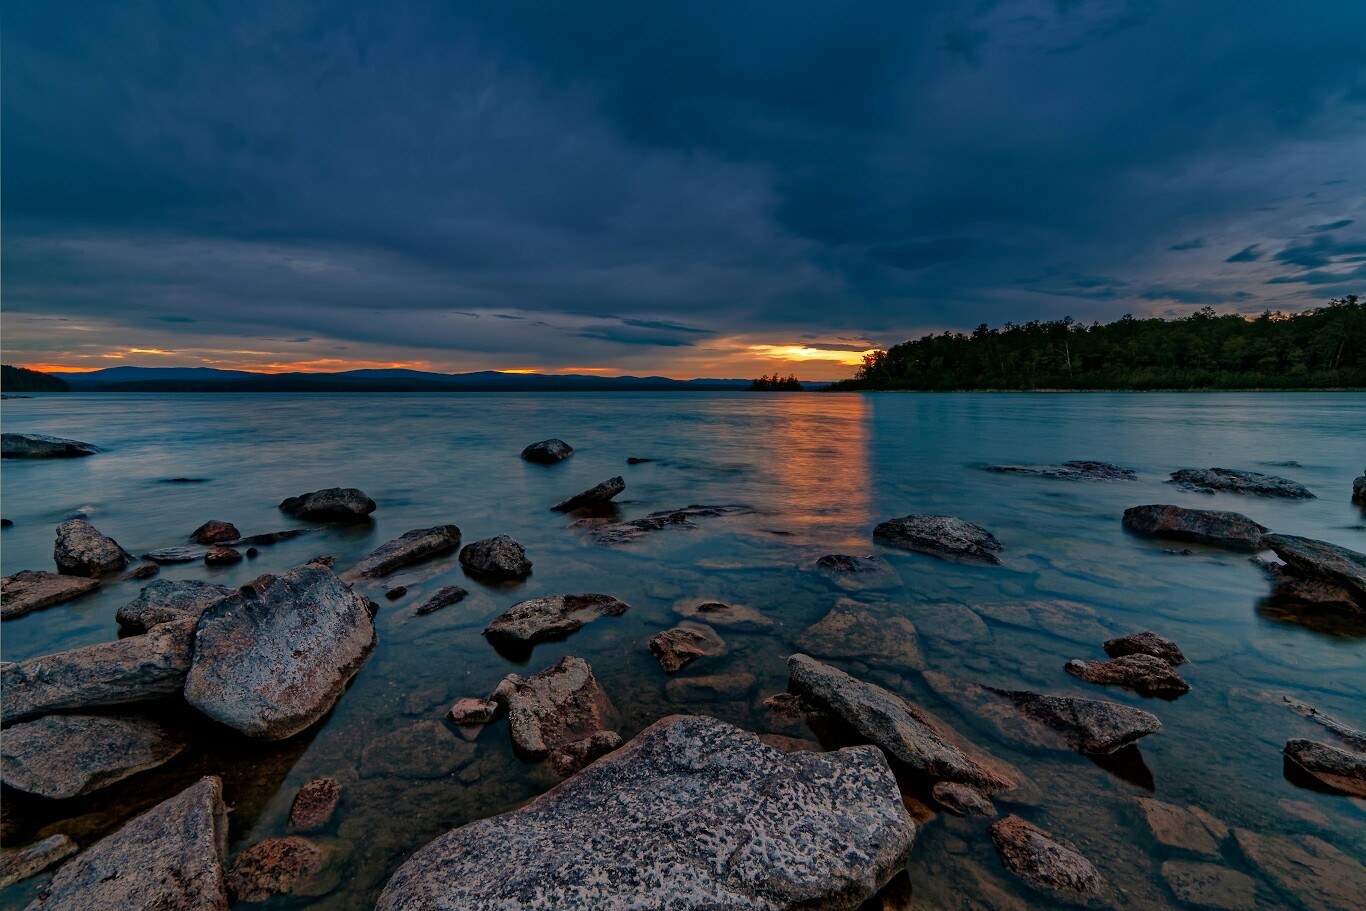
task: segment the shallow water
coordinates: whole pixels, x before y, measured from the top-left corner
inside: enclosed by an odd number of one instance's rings
[[[233,567],[167,566],[159,576],[239,584],[328,552],[342,568],[409,528],[454,522],[467,542],[506,532],[524,544],[536,568],[524,583],[494,588],[469,580],[450,557],[366,585],[379,607],[379,648],[324,724],[284,744],[258,745],[188,717],[198,745],[169,766],[63,804],[4,796],[21,844],[34,835],[68,832],[84,844],[206,772],[224,775],[232,851],[282,833],[296,788],[319,775],[339,776],[345,795],[330,832],[344,848],[337,889],[320,899],[278,901],[274,907],[369,908],[394,867],[442,831],[513,807],[553,784],[551,772],[513,756],[503,721],[483,729],[473,761],[458,770],[392,770],[407,749],[387,736],[441,715],[457,697],[486,695],[505,673],[538,671],[570,653],[587,659],[617,708],[623,737],[674,711],[706,712],[756,731],[787,731],[760,704],[786,687],[785,660],[804,630],[846,596],[877,617],[904,616],[916,624],[927,668],[951,678],[1137,704],[1161,716],[1165,730],[1140,741],[1141,761],[1108,770],[1077,754],[1018,746],[907,667],[830,662],[912,697],[1035,782],[1037,795],[1007,808],[1076,844],[1137,909],[1174,905],[1157,869],[1163,859],[1132,799],[1139,794],[1208,809],[1229,824],[1261,832],[1314,834],[1354,857],[1366,855],[1364,803],[1301,788],[1284,777],[1280,750],[1288,737],[1333,738],[1280,702],[1290,694],[1359,728],[1366,726],[1366,630],[1340,625],[1318,630],[1263,608],[1267,581],[1242,555],[1137,539],[1119,526],[1124,507],[1159,502],[1242,511],[1273,529],[1366,550],[1363,513],[1348,502],[1351,482],[1366,461],[1366,396],[1356,394],[809,395],[641,394],[587,395],[62,395],[4,402],[4,430],[72,436],[108,450],[88,459],[3,463],[3,573],[50,568],[53,526],[78,511],[135,554],[180,543],[207,518],[232,520],[246,535],[306,525],[311,531]],[[692,664],[680,677],[748,669],[759,683],[744,699],[672,702],[645,640],[680,619],[674,609],[705,599],[752,605],[775,621],[765,634],[722,632],[729,653]],[[1009,895],[1028,896],[997,861],[983,823],[941,815],[922,830],[908,878],[927,907],[955,908],[986,879]],[[1192,661],[1180,669],[1194,690],[1173,703],[1075,681],[1061,667],[1070,658],[1103,658],[1101,638],[1151,628],[1177,640]],[[591,542],[548,506],[618,473],[628,485],[618,500],[624,518],[695,503],[741,503],[754,509],[612,549]],[[606,591],[633,606],[514,662],[492,649],[480,634],[485,622],[522,598],[577,591]],[[4,661],[116,638],[115,612],[146,583],[109,581],[94,594],[2,625]],[[1004,567],[966,566],[873,545],[872,525],[911,512],[956,514],[991,529],[1006,546]],[[1299,480],[1320,495],[1310,502],[1187,493],[1161,482],[1175,468],[1212,466],[1255,469]],[[359,528],[307,525],[277,512],[283,497],[327,486],[360,486],[380,504],[372,524]],[[900,572],[899,588],[846,594],[812,568],[823,553],[882,553]],[[1138,482],[1078,483],[982,472],[991,463],[1051,463],[1078,458],[1108,460],[1138,470]],[[978,621],[961,607],[1030,600],[1075,602],[1083,607],[1042,627]],[[519,460],[522,446],[555,435],[578,452],[554,467]],[[410,612],[434,590],[451,583],[470,589],[468,600],[422,618]],[[23,907],[43,884],[41,877],[0,892],[0,909]],[[1281,907],[1288,899],[1260,879],[1261,906]],[[410,588],[396,603],[382,597],[385,582]],[[1247,869],[1230,841],[1221,864]],[[207,479],[194,485],[161,483],[180,475]],[[658,461],[627,466],[628,455]]]

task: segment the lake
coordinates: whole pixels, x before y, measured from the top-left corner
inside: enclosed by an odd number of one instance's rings
[[[1028,803],[1006,805],[1087,854],[1134,909],[1173,906],[1158,866],[1171,855],[1152,840],[1135,796],[1206,809],[1229,825],[1275,835],[1311,835],[1358,859],[1366,854],[1366,803],[1307,789],[1285,778],[1280,751],[1289,737],[1332,738],[1282,702],[1289,695],[1359,728],[1366,727],[1366,629],[1310,623],[1263,605],[1269,582],[1247,555],[1138,538],[1120,528],[1125,507],[1154,502],[1243,512],[1270,528],[1366,551],[1362,511],[1349,502],[1351,483],[1366,463],[1366,395],[1358,394],[627,394],[278,395],[59,395],[4,402],[4,429],[83,439],[107,450],[87,459],[3,463],[3,573],[52,568],[53,527],[78,512],[134,554],[182,543],[206,519],[226,519],[248,534],[305,526],[311,530],[232,567],[165,566],[159,579],[201,578],[232,585],[330,553],[340,569],[409,529],[452,522],[468,542],[505,533],[524,544],[535,569],[524,583],[489,587],[466,577],[451,555],[362,587],[378,604],[378,648],[325,722],[286,743],[258,744],[185,716],[196,745],[169,765],[77,800],[56,803],[5,795],[12,843],[64,831],[84,844],[207,773],[224,777],[232,851],[282,833],[296,789],[317,776],[339,777],[345,794],[328,835],[337,845],[336,888],[320,899],[280,901],[267,907],[369,909],[390,873],[417,848],[457,825],[513,808],[557,781],[548,768],[516,758],[502,720],[482,730],[473,759],[457,771],[405,768],[402,731],[442,715],[458,697],[487,695],[506,673],[533,673],[572,653],[587,660],[614,704],[624,738],[671,712],[707,713],[752,730],[811,736],[782,726],[761,703],[786,687],[785,662],[805,630],[847,597],[875,618],[903,616],[916,626],[924,668],[837,659],[831,663],[916,700],[985,750],[1018,767],[1037,786]],[[963,706],[944,679],[1111,700],[1155,712],[1165,727],[1139,742],[1140,759],[1102,765],[1070,752],[1020,745]],[[909,871],[910,888],[926,908],[976,908],[963,897],[989,888],[1047,908],[1001,867],[981,821],[940,815],[922,829]],[[752,606],[774,622],[764,633],[722,632],[728,653],[692,664],[679,677],[748,671],[758,680],[743,696],[672,698],[646,640],[680,620],[678,609],[709,599]],[[1062,671],[1069,658],[1103,659],[1102,638],[1151,628],[1177,641],[1191,661],[1180,668],[1193,690],[1172,703],[1082,682]],[[490,647],[483,625],[518,600],[567,592],[606,592],[632,605],[516,662]],[[3,660],[12,661],[117,637],[114,613],[147,583],[109,581],[89,596],[3,624]],[[625,519],[691,504],[745,504],[751,511],[662,530],[625,547],[598,545],[548,506],[617,474],[626,480],[617,502]],[[872,526],[909,513],[952,513],[990,529],[1004,545],[1003,566],[964,565],[874,545]],[[1187,492],[1162,482],[1177,468],[1214,466],[1259,470],[1305,483],[1319,499],[1291,500]],[[330,486],[362,487],[379,505],[370,524],[353,528],[302,523],[277,511],[283,497]],[[898,570],[899,586],[846,593],[813,566],[825,553],[881,554]],[[1073,482],[983,471],[988,464],[1054,463],[1071,459],[1101,459],[1137,470],[1139,481]],[[523,446],[551,436],[569,441],[577,454],[551,467],[521,461]],[[468,587],[466,601],[423,617],[412,609],[441,585]],[[0,908],[23,908],[45,881],[41,876],[0,892]],[[1287,899],[1259,876],[1257,898],[1268,909]],[[1218,863],[1251,871],[1231,839]],[[381,595],[395,581],[409,588],[396,602]]]

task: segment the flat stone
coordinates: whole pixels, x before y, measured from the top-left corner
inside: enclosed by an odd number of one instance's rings
[[[461,532],[455,524],[410,530],[399,537],[382,545],[364,558],[354,567],[341,576],[346,581],[382,577],[404,567],[456,550],[461,544]]]
[[[1087,460],[1072,460],[1056,465],[1000,465],[988,466],[984,469],[991,472],[1023,474],[1057,480],[1086,481],[1102,481],[1137,480],[1137,472],[1108,462]]]
[[[241,536],[237,528],[229,522],[218,520],[210,520],[191,533],[191,540],[200,545],[210,545],[237,541]]]
[[[553,771],[562,778],[566,778],[577,773],[593,762],[621,747],[623,742],[619,734],[611,731],[600,731],[585,738],[562,745],[551,752],[548,757],[548,764]]]
[[[1137,802],[1144,814],[1148,827],[1159,844],[1169,848],[1188,853],[1216,859],[1220,856],[1219,844],[1199,816],[1185,808],[1146,797],[1137,797]]]
[[[204,557],[205,564],[209,566],[220,566],[234,564],[243,561],[243,555],[234,548],[226,547],[216,547],[209,550]]]
[[[1097,685],[1114,685],[1131,689],[1143,696],[1158,696],[1173,699],[1191,690],[1189,684],[1163,659],[1148,654],[1133,654],[1105,661],[1088,661],[1076,659],[1067,662],[1064,667],[1069,674]]]
[[[690,505],[679,509],[658,511],[639,519],[620,522],[598,522],[591,520],[578,520],[572,527],[587,528],[596,543],[607,545],[619,545],[632,543],[657,531],[672,528],[697,528],[696,519],[717,517],[749,511],[748,507],[736,505]]]
[[[1100,622],[1094,609],[1087,605],[1071,601],[1056,599],[975,604],[973,609],[982,617],[995,622],[1033,631],[1040,631],[1079,643],[1089,644],[1108,638],[1111,631]]]
[[[1235,512],[1190,509],[1172,505],[1144,505],[1126,509],[1121,522],[1125,528],[1139,535],[1191,542],[1238,550],[1254,551],[1260,549],[1262,536],[1268,529],[1246,516]]]
[[[124,633],[140,633],[160,624],[180,620],[198,620],[209,606],[234,593],[235,589],[198,580],[158,580],[144,587],[138,597],[118,610],[115,617]]]
[[[1178,901],[1185,905],[1206,911],[1253,911],[1256,907],[1256,881],[1245,874],[1211,863],[1176,860],[1167,860],[1162,863],[1161,872],[1164,880]]]
[[[79,846],[66,834],[56,834],[22,848],[0,851],[0,890],[37,874],[78,852]]]
[[[744,605],[732,605],[714,602],[682,602],[675,605],[675,612],[688,619],[700,622],[712,627],[732,630],[740,632],[755,632],[767,630],[773,626],[773,621],[752,608]]]
[[[354,488],[329,488],[287,498],[280,503],[279,509],[287,514],[306,520],[328,522],[363,522],[377,507],[374,501],[361,490]]]
[[[1154,715],[1143,710],[1111,702],[1062,696],[1043,695],[1025,691],[1009,691],[987,688],[1009,700],[1023,716],[1062,735],[1074,751],[1089,754],[1108,754],[1113,753],[1162,728],[1161,721]]]
[[[871,663],[898,667],[923,668],[924,664],[915,626],[903,617],[876,618],[853,602],[843,601],[818,622],[805,630],[797,640],[798,646],[813,655],[826,658],[857,658]]]
[[[154,577],[160,573],[160,565],[151,561],[144,561],[123,573],[119,578],[120,581],[125,581],[144,580]]]
[[[1313,721],[1327,729],[1356,752],[1366,753],[1366,732],[1353,728],[1334,717],[1323,712],[1311,705],[1284,695],[1281,699],[1296,713]]]
[[[143,554],[144,559],[159,565],[167,565],[201,561],[211,550],[205,546],[195,546],[180,546],[157,549]]]
[[[705,716],[675,716],[657,721],[626,745],[520,809],[456,829],[415,853],[395,874],[379,899],[377,911],[445,908],[469,911],[613,911],[666,906],[677,911],[727,908],[760,911],[794,908],[854,909],[905,865],[917,830],[901,804],[896,783],[881,754],[873,748],[787,755],[763,745],[754,735]]]
[[[4,724],[61,710],[78,710],[161,699],[179,693],[190,666],[195,627],[194,621],[175,621],[159,625],[143,635],[92,645],[0,666],[0,686],[5,698],[0,703],[0,719]]]
[[[744,670],[729,673],[677,678],[670,679],[666,685],[666,692],[670,699],[675,702],[698,701],[710,701],[743,698],[751,692],[757,683],[757,678],[751,673]]]
[[[834,583],[847,591],[861,591],[893,589],[901,584],[901,578],[893,566],[883,558],[877,555],[858,556],[842,554],[834,554],[821,557],[816,562],[817,568]]]
[[[98,579],[77,577],[38,571],[25,570],[6,577],[0,583],[0,620],[15,619],[37,610],[66,602],[92,590],[100,584]]]
[[[1172,666],[1180,665],[1187,660],[1179,647],[1172,641],[1152,631],[1145,631],[1107,640],[1102,644],[1106,654],[1113,658],[1120,658],[1129,655],[1144,654],[1160,658]]]
[[[521,452],[521,458],[534,463],[545,464],[553,464],[571,456],[574,452],[573,447],[561,440],[554,438],[527,445]]]
[[[725,641],[710,627],[702,624],[684,623],[671,629],[657,634],[649,640],[648,646],[666,672],[672,674],[702,657],[716,656],[726,653]]]
[[[624,491],[625,485],[624,479],[620,476],[616,476],[591,488],[552,506],[552,511],[569,512],[581,509],[596,509],[604,507],[617,495]]]
[[[460,586],[452,585],[441,588],[420,605],[413,610],[414,615],[424,615],[429,614],[448,606],[458,603],[468,596],[469,592]]]
[[[442,723],[432,720],[419,722],[386,735],[368,744],[362,752],[361,777],[387,776],[417,779],[443,778],[452,774],[472,760],[476,749],[474,745],[459,738]]]
[[[468,697],[464,697],[456,701],[447,714],[448,719],[459,725],[480,725],[485,724],[493,720],[499,708],[499,704],[490,700],[485,700]]]
[[[585,624],[604,616],[619,616],[630,608],[628,604],[610,595],[593,593],[546,596],[519,602],[492,621],[483,632],[491,641],[528,644],[534,642],[565,638]]]
[[[264,902],[276,896],[317,897],[328,894],[340,884],[338,872],[330,868],[333,851],[311,840],[297,836],[261,840],[238,855],[226,880],[227,889],[234,902]]]
[[[1209,492],[1227,492],[1281,498],[1307,499],[1316,497],[1313,493],[1299,483],[1280,477],[1250,471],[1222,468],[1182,469],[1172,473],[1168,482],[1189,490]]]
[[[463,568],[472,575],[494,581],[505,581],[523,578],[532,570],[532,562],[526,557],[524,548],[510,536],[502,535],[494,538],[481,540],[465,546],[460,552],[459,561]]]
[[[155,909],[159,911],[227,911],[223,864],[226,849],[227,825],[219,778],[209,777],[143,813],[112,834],[100,840],[60,868],[48,886],[26,911],[109,911],[113,909]]]
[[[333,818],[341,796],[341,786],[337,779],[332,777],[325,777],[310,781],[300,788],[292,804],[289,816],[289,824],[292,829],[304,832],[318,831],[325,828]]]
[[[182,752],[186,744],[151,719],[134,716],[52,714],[7,728],[0,744],[0,779],[14,789],[52,799],[66,799],[99,790],[147,769],[158,767]]]
[[[1281,836],[1254,833],[1249,830],[1236,828],[1232,831],[1237,845],[1246,858],[1284,891],[1291,894],[1307,911],[1360,911],[1366,890],[1366,868],[1357,860],[1319,838],[1309,835]]]
[[[904,698],[800,654],[788,658],[789,690],[803,699],[838,716],[861,735],[884,750],[888,755],[928,778],[965,784],[991,794],[1012,788],[1017,783],[972,756],[954,740],[962,740],[937,724],[925,713]]]
[[[1092,864],[1071,845],[1016,816],[1012,815],[992,824],[990,830],[993,842],[1007,869],[1038,891],[1064,903],[1081,905],[1104,898],[1110,892],[1107,884]]]
[[[991,817],[996,815],[996,810],[990,798],[970,786],[950,781],[939,781],[933,787],[931,793],[936,802],[949,812],[959,816],[972,816]]]
[[[997,565],[1002,561],[997,555],[1004,547],[987,529],[953,516],[912,514],[899,519],[890,520],[879,524],[873,530],[874,538],[884,544],[934,556]]]
[[[99,447],[83,442],[41,434],[5,433],[0,436],[0,458],[72,458],[88,456],[102,451]]]
[[[243,537],[232,543],[242,546],[252,545],[259,546],[266,546],[299,537],[308,533],[308,529],[294,528],[273,532],[256,534]]]
[[[613,712],[610,702],[598,683],[589,664],[581,658],[567,656],[554,665],[530,677],[510,674],[499,683],[491,698],[507,711],[511,738],[515,746],[528,755],[542,757],[557,747],[609,728],[608,721]]]
[[[54,550],[54,557],[59,573],[66,575],[93,577],[105,573],[123,569],[133,558],[111,538],[102,534],[83,518],[75,518],[58,525]]]
[[[1305,739],[1290,739],[1284,749],[1284,755],[1288,761],[1331,790],[1359,798],[1366,798],[1366,753],[1348,751],[1332,745]]]
[[[1291,569],[1300,574],[1325,580],[1343,588],[1351,593],[1360,610],[1366,611],[1366,555],[1334,544],[1292,535],[1273,534],[1264,536],[1264,541]]]
[[[399,584],[386,587],[384,595],[387,600],[396,600],[407,594],[408,590],[406,586]]]
[[[252,737],[271,740],[287,738],[312,726],[332,708],[353,676],[368,659],[376,641],[368,600],[356,593],[323,564],[311,563],[291,569],[277,577],[263,576],[211,606],[199,620],[193,662],[184,685],[185,700],[215,720]]]

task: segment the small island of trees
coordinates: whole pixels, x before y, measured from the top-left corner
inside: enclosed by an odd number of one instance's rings
[[[796,376],[791,373],[785,378],[775,374],[771,376],[765,375],[753,380],[749,391],[803,391],[803,386]]]

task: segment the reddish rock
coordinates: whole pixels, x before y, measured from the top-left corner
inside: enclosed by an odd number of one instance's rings
[[[289,823],[293,829],[306,832],[321,830],[331,821],[341,797],[341,787],[336,778],[325,777],[308,782],[297,793],[290,812]]]
[[[1135,691],[1144,696],[1158,696],[1168,698],[1175,698],[1189,691],[1191,686],[1164,660],[1148,654],[1132,654],[1106,661],[1071,660],[1063,666],[1069,674],[1094,684],[1121,686]]]
[[[495,716],[499,706],[496,702],[468,697],[463,697],[456,702],[449,711],[447,716],[452,722],[462,725],[480,725],[490,722]]]
[[[1162,876],[1175,896],[1182,904],[1206,911],[1253,911],[1256,907],[1256,881],[1247,875],[1212,863],[1170,860],[1161,865]]]
[[[522,751],[533,756],[544,756],[557,747],[608,729],[612,708],[587,662],[574,656],[566,656],[560,662],[528,678],[513,674],[505,676],[490,698],[506,709],[513,743]]]
[[[932,795],[936,801],[948,811],[958,816],[975,816],[990,817],[996,815],[996,809],[990,798],[973,788],[963,784],[947,781],[942,781],[935,784],[932,790]]]
[[[335,889],[339,882],[335,871],[328,871],[333,852],[299,835],[264,840],[253,845],[237,856],[226,882],[228,890],[235,902],[262,902],[279,895],[306,897],[322,896]]]
[[[1347,751],[1332,745],[1304,739],[1290,739],[1283,750],[1287,761],[1333,791],[1359,798],[1366,798],[1366,753]]]
[[[772,627],[773,621],[751,607],[714,602],[690,603],[675,605],[675,611],[688,619],[698,621],[713,627],[746,632],[762,631]]]
[[[93,590],[100,584],[97,579],[76,577],[39,571],[22,571],[4,578],[0,585],[0,619],[7,620],[23,616],[36,610],[60,604]]]
[[[649,647],[667,673],[673,674],[699,658],[723,654],[726,649],[725,642],[710,626],[692,623],[684,623],[671,629],[657,634],[649,640]]]
[[[204,557],[205,565],[212,566],[231,565],[242,561],[243,557],[241,553],[233,548],[220,547],[210,550]]]
[[[1319,838],[1310,835],[1278,836],[1255,833],[1245,829],[1234,829],[1234,837],[1241,852],[1258,870],[1295,898],[1307,911],[1360,911],[1366,890],[1366,869],[1361,862]]]
[[[1104,880],[1093,865],[1072,846],[1012,814],[990,826],[992,839],[1006,867],[1038,891],[1065,903],[1082,904],[1103,898],[1109,891]]]
[[[1180,648],[1172,641],[1152,631],[1144,631],[1104,641],[1103,647],[1107,655],[1114,659],[1137,654],[1149,655],[1162,659],[1172,666],[1183,664],[1186,659]]]
[[[617,733],[609,731],[601,731],[582,739],[568,743],[552,751],[548,757],[548,763],[554,772],[562,777],[568,777],[576,773],[599,758],[619,748],[624,741]]]
[[[1204,821],[1191,810],[1146,797],[1137,797],[1137,802],[1155,839],[1163,846],[1180,851],[1216,859],[1220,856],[1218,840]]]
[[[209,545],[239,540],[241,536],[237,528],[230,523],[218,520],[210,520],[199,527],[191,535],[191,539],[196,543],[202,545]]]
[[[821,658],[856,658],[875,664],[889,664],[897,667],[920,668],[924,665],[915,626],[906,618],[895,616],[879,620],[856,603],[843,598],[836,607],[799,637],[796,642],[804,651]]]

